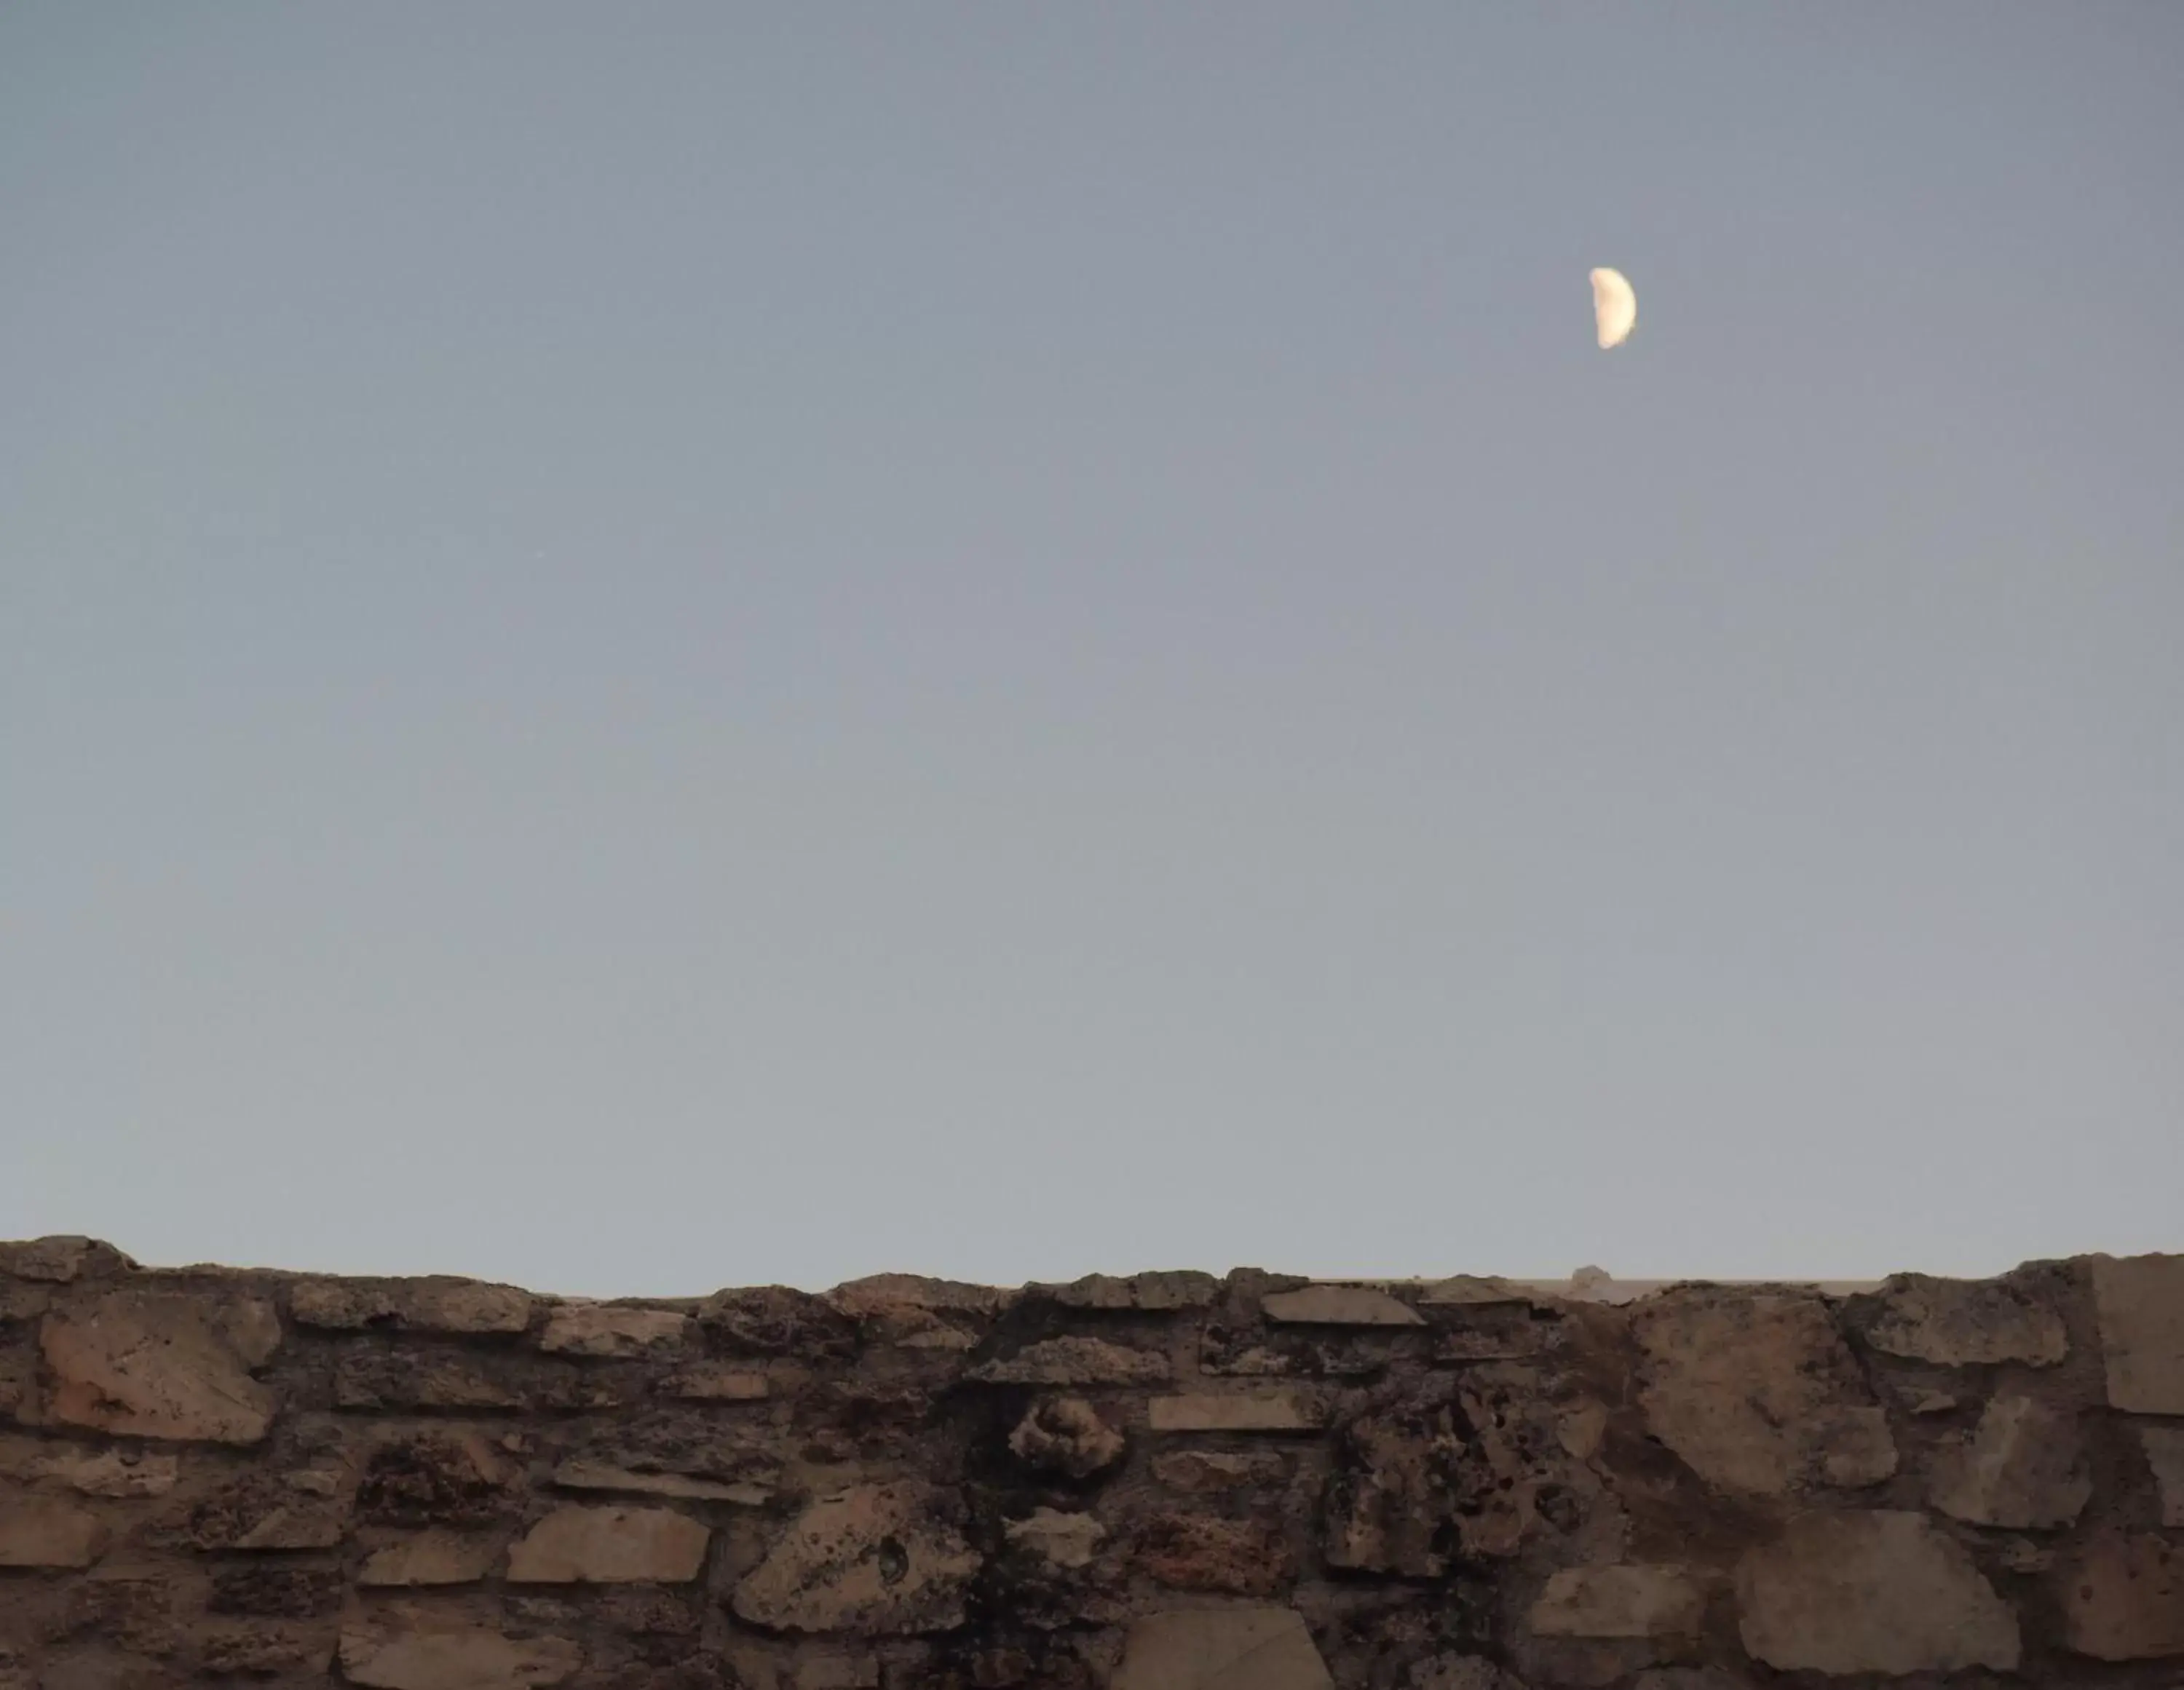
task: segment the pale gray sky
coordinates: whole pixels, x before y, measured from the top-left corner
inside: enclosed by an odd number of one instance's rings
[[[900,1269],[1008,1281],[1159,1265],[1403,1273],[1993,1271],[2031,1255],[2178,1246],[2184,1174],[2184,5],[2137,3],[955,5],[14,0],[0,29],[0,1236],[88,1230],[149,1259],[482,1274],[564,1291],[670,1293]],[[1589,269],[1632,278],[1640,326],[1616,353],[1594,347]]]

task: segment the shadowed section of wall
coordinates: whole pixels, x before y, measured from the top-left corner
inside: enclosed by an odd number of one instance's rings
[[[454,1279],[339,1279],[206,1267],[149,1270],[94,1240],[0,1243],[0,1686],[8,1690],[339,1682],[391,1690],[1722,1690],[1779,1681],[2167,1687],[2184,1659],[2184,1255],[2040,1262],[1984,1282],[1903,1275],[1869,1287],[1689,1283],[1609,1297],[1486,1277],[1331,1285],[1260,1271],[1147,1273],[1010,1290],[889,1275],[816,1294],[767,1287],[681,1300],[583,1302]]]

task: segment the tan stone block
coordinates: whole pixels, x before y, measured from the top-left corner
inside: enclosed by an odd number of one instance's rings
[[[0,1242],[0,1275],[55,1284],[72,1283],[83,1277],[112,1275],[136,1268],[134,1261],[105,1242],[75,1235],[56,1235],[32,1240]]]
[[[1169,1452],[1156,1457],[1151,1465],[1155,1478],[1169,1488],[1189,1495],[1279,1485],[1288,1479],[1290,1464],[1282,1454],[1269,1451],[1240,1454],[1187,1449]]]
[[[2184,1526],[2184,1426],[2164,1427],[2141,1426],[2139,1434],[2150,1471],[2155,1482],[2162,1525],[2171,1527]]]
[[[1375,1326],[1413,1326],[1427,1324],[1415,1309],[1383,1291],[1362,1286],[1324,1284],[1268,1294],[1262,1299],[1262,1309],[1267,1318],[1277,1323]]]
[[[1149,1404],[1150,1425],[1155,1432],[1299,1432],[1322,1430],[1326,1423],[1325,1409],[1315,1398],[1294,1390],[1265,1390],[1232,1394],[1191,1393],[1153,1398]]]
[[[1981,1665],[2008,1673],[2018,1665],[2021,1648],[2015,1615],[1981,1576],[1966,1552],[1920,1514],[1896,1511],[1810,1512],[1791,1518],[1775,1541],[1746,1553],[1736,1574],[1743,1645],[1750,1655],[1783,1671],[1814,1671],[1828,1674],[1948,1672]]]
[[[1135,1564],[1156,1582],[1176,1589],[1261,1597],[1275,1595],[1295,1577],[1294,1559],[1279,1529],[1267,1522],[1174,1513],[1153,1518],[1139,1532]]]
[[[433,1527],[376,1550],[367,1559],[357,1582],[367,1587],[418,1587],[454,1585],[478,1582],[485,1577],[499,1551],[495,1541]]]
[[[1119,1276],[1093,1273],[1066,1284],[1035,1284],[1026,1287],[1026,1292],[1071,1308],[1102,1310],[1172,1311],[1210,1305],[1220,1291],[1220,1281],[1209,1274],[1187,1270],[1162,1270]]]
[[[749,1507],[762,1507],[772,1499],[774,1493],[771,1487],[746,1482],[720,1482],[670,1472],[642,1471],[613,1465],[578,1459],[562,1463],[555,1470],[553,1482],[565,1488],[649,1495],[682,1499],[718,1501]]]
[[[1006,1540],[1053,1565],[1069,1569],[1080,1568],[1091,1563],[1106,1532],[1095,1516],[1085,1512],[1065,1512],[1041,1506],[1025,1519],[1005,1523]]]
[[[1900,1274],[1889,1278],[1877,1295],[1883,1311],[1867,1332],[1867,1342],[1885,1353],[1953,1366],[1989,1365],[2014,1361],[2043,1367],[2062,1361],[2069,1349],[2062,1317],[2053,1310],[2036,1305],[2015,1288],[2001,1282],[1951,1280],[1919,1274]]]
[[[773,1545],[760,1565],[737,1585],[733,1611],[744,1621],[777,1631],[838,1632],[859,1635],[911,1635],[950,1631],[965,1622],[965,1598],[983,1561],[954,1524],[944,1494],[915,1482],[859,1486],[809,1504]]]
[[[1671,1293],[1640,1306],[1630,1320],[1646,1361],[1641,1399],[1649,1430],[1706,1481],[1731,1493],[1774,1496],[1814,1482],[1852,1488],[1880,1482],[1893,1473],[1897,1459],[1886,1421],[1819,1298],[1802,1294],[1696,1290]]]
[[[1930,1502],[1943,1512],[1970,1523],[2018,1529],[2059,1527],[2075,1520],[2092,1494],[2092,1481],[2075,1417],[2022,1396],[2007,1396],[1991,1401],[1970,1439],[1944,1447],[1936,1457],[1929,1490]]]
[[[2058,1576],[2066,1646],[2075,1652],[2103,1660],[2118,1661],[2184,1655],[2184,1552],[2159,1536],[2103,1530],[2092,1535]]]
[[[1291,1609],[1269,1606],[1186,1609],[1145,1616],[1132,1625],[1108,1690],[1332,1690],[1333,1681],[1301,1616]]]
[[[1636,1638],[1694,1636],[1700,1631],[1706,1604],[1705,1587],[1682,1566],[1626,1564],[1568,1568],[1554,1573],[1529,1612],[1528,1623],[1534,1634],[1544,1637],[1594,1638]]]
[[[2184,1416],[2184,1254],[2148,1254],[2120,1259],[2098,1255],[2092,1259],[2091,1268],[2111,1406],[2130,1412]]]
[[[558,1509],[537,1523],[511,1549],[506,1577],[513,1583],[687,1582],[700,1572],[710,1530],[687,1515],[660,1508],[571,1505]]]
[[[275,1393],[249,1375],[251,1367],[263,1364],[279,1339],[277,1320],[262,1299],[120,1289],[47,1314],[41,1327],[41,1345],[53,1381],[46,1407],[51,1420],[119,1434],[168,1440],[251,1444],[263,1439],[274,1417]]]
[[[339,1637],[339,1660],[347,1682],[374,1690],[536,1690],[561,1682],[583,1665],[583,1653],[577,1643],[561,1637],[510,1638],[496,1630],[425,1615],[405,1613],[354,1618],[345,1623]]]
[[[94,1451],[61,1446],[32,1461],[25,1470],[27,1478],[58,1482],[86,1494],[112,1498],[149,1498],[167,1494],[174,1489],[179,1479],[179,1459],[176,1454],[117,1448]]]
[[[448,1276],[408,1278],[320,1278],[299,1281],[291,1288],[290,1311],[301,1325],[333,1330],[379,1330],[471,1334],[522,1332],[529,1324],[533,1300],[530,1294],[515,1287]]]
[[[543,1351],[589,1357],[640,1358],[682,1347],[694,1324],[688,1316],[679,1312],[604,1304],[567,1304],[553,1309],[538,1344]]]
[[[1011,1434],[1010,1447],[1017,1458],[1034,1468],[1060,1472],[1082,1479],[1112,1465],[1125,1450],[1124,1437],[1108,1426],[1089,1403],[1075,1397],[1047,1398],[1034,1404]]]
[[[767,1373],[750,1368],[708,1362],[685,1367],[661,1380],[656,1388],[660,1396],[682,1400],[704,1401],[754,1401],[765,1399],[771,1394],[772,1385]]]
[[[0,1500],[0,1567],[33,1568],[84,1568],[92,1564],[103,1547],[108,1536],[97,1515],[62,1498],[32,1495]]]

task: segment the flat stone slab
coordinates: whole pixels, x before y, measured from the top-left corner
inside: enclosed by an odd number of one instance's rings
[[[1966,1441],[1945,1447],[1935,1458],[1929,1492],[1933,1504],[1945,1513],[1971,1524],[2019,1529],[2051,1529],[2068,1525],[2077,1518],[2092,1495],[2092,1485],[2075,1419],[2031,1398],[2013,1394],[1990,1401],[1974,1434]]]
[[[530,1294],[515,1287],[436,1275],[410,1278],[325,1278],[301,1281],[291,1289],[291,1313],[300,1325],[335,1331],[371,1329],[464,1334],[519,1333],[527,1329],[534,1301]]]
[[[1326,1284],[1271,1293],[1262,1298],[1262,1309],[1268,1320],[1284,1324],[1364,1326],[1417,1326],[1427,1324],[1418,1311],[1384,1291],[1365,1287]]]
[[[1919,1513],[1871,1510],[1804,1514],[1791,1518],[1776,1541],[1746,1553],[1736,1572],[1741,1635],[1747,1654],[1783,1671],[1814,1671],[1829,1674],[1947,1672],[1982,1666],[2008,1673],[2017,1667],[2021,1647],[2015,1615],[1981,1575],[1968,1553]]]
[[[538,1342],[542,1351],[582,1356],[633,1359],[681,1348],[694,1326],[689,1316],[678,1312],[605,1304],[570,1304],[554,1309]]]
[[[1332,1690],[1333,1681],[1301,1615],[1287,1608],[1268,1606],[1188,1609],[1146,1616],[1133,1624],[1108,1690]]]
[[[1171,1364],[1165,1354],[1077,1334],[1034,1343],[1011,1357],[989,1361],[970,1370],[965,1376],[972,1381],[1002,1384],[1112,1385],[1144,1384],[1165,1381],[1171,1376]]]
[[[53,1420],[114,1434],[164,1440],[252,1445],[264,1438],[272,1422],[276,1404],[273,1390],[251,1376],[271,1357],[281,1340],[277,1315],[263,1298],[126,1289],[51,1311],[41,1324],[41,1347],[53,1380],[46,1409]]]
[[[506,1577],[513,1583],[683,1583],[695,1578],[702,1567],[710,1529],[686,1515],[657,1508],[572,1505],[558,1509],[537,1523],[510,1550]]]
[[[566,1680],[583,1664],[582,1648],[572,1640],[556,1637],[510,1638],[497,1630],[433,1617],[397,1614],[349,1621],[340,1632],[337,1654],[347,1681],[375,1690],[539,1690]]]
[[[2184,1655],[2184,1549],[2152,1533],[2129,1534],[2107,1530],[2094,1533],[2059,1574],[2058,1587],[2067,1647],[2079,1654],[2110,1662]]]
[[[359,1584],[369,1587],[433,1587],[466,1584],[483,1580],[499,1554],[495,1540],[434,1527],[376,1550],[366,1560],[359,1576]]]
[[[1318,1431],[1326,1425],[1325,1409],[1317,1399],[1293,1391],[1272,1390],[1229,1394],[1195,1393],[1152,1398],[1148,1405],[1150,1426],[1155,1432],[1301,1432]]]
[[[2149,1254],[2120,1259],[2098,1255],[2092,1259],[2091,1268],[2111,1406],[2132,1413],[2184,1415],[2184,1255]]]
[[[1706,1587],[1681,1566],[1620,1564],[1563,1569],[1553,1574],[1529,1610],[1528,1623],[1535,1636],[1581,1638],[1637,1638],[1692,1636],[1700,1632],[1706,1604]]]
[[[79,1569],[91,1565],[104,1545],[107,1535],[98,1517],[88,1509],[64,1498],[34,1495],[0,1503],[0,1568]]]
[[[945,1496],[930,1486],[908,1482],[860,1486],[809,1504],[773,1545],[760,1565],[738,1582],[732,1599],[734,1614],[749,1622],[775,1630],[842,1632],[861,1636],[913,1635],[951,1631],[965,1621],[967,1597],[983,1560],[949,1518]]]

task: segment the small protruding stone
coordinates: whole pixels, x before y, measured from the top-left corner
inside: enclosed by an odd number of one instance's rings
[[[722,1482],[665,1471],[640,1470],[610,1464],[578,1459],[563,1462],[554,1471],[554,1482],[563,1488],[649,1495],[689,1500],[718,1501],[747,1507],[761,1507],[772,1499],[772,1487],[747,1482]]]
[[[1100,1522],[1089,1512],[1067,1513],[1040,1506],[1024,1520],[1006,1522],[1004,1532],[1009,1543],[1026,1550],[1054,1566],[1072,1569],[1084,1567],[1093,1560],[1106,1531]]]
[[[1262,1308],[1268,1319],[1279,1323],[1363,1326],[1415,1326],[1427,1324],[1417,1310],[1384,1291],[1362,1285],[1322,1284],[1269,1294],[1262,1298]]]
[[[1930,1487],[1930,1500],[1943,1512],[1970,1523],[2018,1529],[2060,1527],[2075,1520],[2092,1494],[2092,1482],[2075,1420],[2030,1398],[2011,1395],[1991,1401],[1970,1440],[1945,1448],[1936,1459]]]
[[[1705,1587],[1682,1566],[1612,1565],[1563,1569],[1554,1573],[1529,1612],[1529,1626],[1538,1636],[1589,1638],[1641,1638],[1696,1635],[1701,1628],[1706,1604]]]
[[[571,1505],[556,1509],[535,1524],[510,1551],[506,1578],[515,1583],[685,1583],[699,1576],[710,1534],[709,1528],[685,1515],[658,1508]]]
[[[1045,1398],[1034,1404],[1010,1436],[1010,1448],[1028,1465],[1081,1480],[1107,1467],[1121,1456],[1126,1445],[1123,1437],[1106,1423],[1089,1403],[1075,1396]]]

